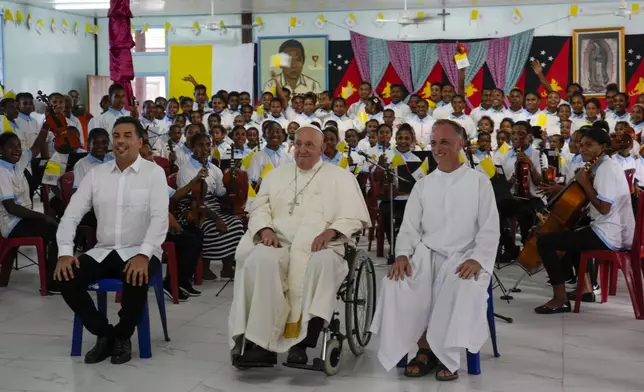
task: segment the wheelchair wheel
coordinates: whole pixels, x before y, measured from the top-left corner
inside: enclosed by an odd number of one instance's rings
[[[342,351],[341,342],[335,339],[329,339],[326,343],[326,356],[324,362],[324,371],[327,376],[332,376],[338,373],[339,367]]]
[[[357,250],[354,255],[349,273],[347,279],[347,283],[345,301],[345,313],[346,337],[350,349],[354,355],[359,356],[364,352],[364,348],[369,342],[371,338],[371,333],[369,331],[375,310],[376,290],[376,279],[373,263],[366,252],[362,250]]]

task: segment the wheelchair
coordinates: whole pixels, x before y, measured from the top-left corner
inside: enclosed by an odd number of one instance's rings
[[[337,299],[344,303],[344,332],[341,327],[339,310],[335,310],[330,322],[326,323],[322,331],[323,343],[320,357],[314,358],[312,364],[303,365],[287,363],[282,364],[287,367],[318,371],[322,371],[329,376],[335,375],[338,371],[345,340],[354,356],[360,356],[371,339],[371,334],[369,330],[375,312],[376,290],[376,280],[374,264],[366,252],[350,244],[346,244],[344,258],[348,263],[349,271],[347,276],[341,285],[337,293]]]

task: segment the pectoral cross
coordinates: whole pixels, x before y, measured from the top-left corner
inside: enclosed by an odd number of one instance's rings
[[[295,207],[300,205],[299,204],[297,201],[297,195],[290,204],[289,202],[288,204],[290,207],[289,211],[289,215],[293,215]]]

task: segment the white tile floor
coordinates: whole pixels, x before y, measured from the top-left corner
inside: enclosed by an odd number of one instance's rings
[[[482,375],[469,377],[465,369],[461,370],[461,380],[450,384],[441,384],[431,378],[417,380],[407,379],[395,371],[385,374],[375,357],[378,340],[372,342],[363,356],[356,359],[345,347],[340,373],[332,378],[315,372],[299,371],[278,366],[273,369],[238,371],[231,367],[227,342],[227,318],[232,292],[229,286],[218,299],[215,294],[223,282],[213,282],[202,286],[203,296],[179,305],[167,304],[171,342],[164,343],[157,311],[152,310],[153,359],[146,360],[134,359],[126,365],[116,366],[106,362],[96,365],[84,365],[81,357],[69,358],[72,324],[72,315],[60,297],[40,297],[37,293],[37,268],[31,267],[13,272],[9,287],[0,289],[0,391],[71,391],[106,392],[110,391],[227,392],[240,391],[285,392],[290,391],[313,392],[372,392],[549,391],[591,392],[644,390],[644,321],[635,321],[625,286],[621,280],[617,297],[611,297],[608,304],[584,304],[581,314],[537,316],[531,310],[546,299],[549,290],[542,274],[528,279],[520,286],[524,290],[510,303],[499,300],[499,292],[495,291],[496,312],[514,318],[514,324],[497,321],[497,328],[501,358],[495,359],[489,344],[482,349]],[[500,271],[501,278],[506,285],[512,285],[521,273],[515,266]],[[86,332],[83,350],[87,352],[95,340]],[[110,317],[115,319],[116,307],[111,302]],[[133,347],[138,347],[135,334]]]

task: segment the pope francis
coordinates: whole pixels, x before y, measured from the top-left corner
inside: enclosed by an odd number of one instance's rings
[[[386,369],[390,370],[412,349],[418,344],[418,354],[407,366],[405,375],[409,377],[422,377],[438,366],[436,378],[443,382],[457,379],[461,355],[466,348],[477,353],[489,336],[486,322],[487,290],[493,270],[499,238],[499,219],[492,187],[487,176],[460,163],[459,156],[464,144],[462,130],[459,124],[448,120],[439,120],[433,127],[431,135],[431,148],[438,165],[437,169],[414,185],[408,201],[396,243],[396,259],[388,275],[383,280],[371,331],[380,335],[379,359]]]
[[[260,191],[253,203],[247,232],[238,246],[236,255],[237,265],[233,300],[229,317],[229,333],[233,365],[239,368],[275,365],[277,360],[276,353],[289,351],[287,362],[302,364],[307,362],[306,347],[315,347],[324,320],[330,321],[337,300],[336,293],[348,272],[348,266],[343,258],[344,246],[352,236],[370,225],[369,215],[356,179],[350,172],[321,160],[324,144],[322,131],[314,126],[306,125],[297,130],[294,153],[295,163],[283,165],[269,173],[263,180]]]

